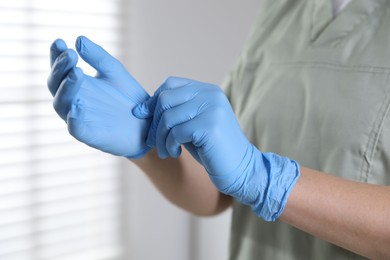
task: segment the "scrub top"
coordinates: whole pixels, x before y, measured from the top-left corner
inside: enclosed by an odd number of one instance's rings
[[[259,16],[236,65],[225,82],[224,88],[243,130],[251,142],[264,152],[273,152],[298,161],[301,165],[347,179],[368,183],[390,185],[390,120],[388,115],[390,108],[390,0],[352,0],[340,14],[333,18],[331,0],[264,0]],[[364,259],[355,254],[299,230],[279,220],[273,223],[268,223],[256,217],[247,206],[235,202],[233,208],[230,259],[284,259],[317,259]]]

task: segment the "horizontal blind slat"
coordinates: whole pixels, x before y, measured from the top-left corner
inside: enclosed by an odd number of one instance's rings
[[[50,236],[55,236],[60,237],[57,239],[61,239],[61,235],[65,233],[70,233],[69,230],[73,230],[73,234],[76,229],[80,229],[80,226],[91,229],[91,227],[95,226],[99,226],[99,230],[102,224],[103,225],[110,223],[110,225],[115,225],[116,228],[119,228],[119,224],[116,220],[120,217],[116,214],[111,213],[107,214],[102,213],[94,214],[90,214],[93,212],[84,212],[84,214],[80,214],[78,213],[68,214],[66,219],[62,218],[58,219],[56,223],[52,221],[48,224],[49,221],[31,220],[36,223],[36,227],[32,228],[31,222],[21,222],[9,225],[4,226],[0,226],[0,244],[5,241],[13,239],[16,240],[22,238],[26,236],[36,236],[47,237],[43,239],[45,239]]]
[[[29,207],[24,207],[3,211],[0,217],[0,227],[11,225],[16,225],[26,223],[31,223],[35,221],[47,222],[54,221],[59,218],[64,216],[75,215],[75,216],[85,214],[99,215],[101,211],[106,211],[110,208],[114,208],[114,206],[118,206],[118,201],[116,202],[106,202],[96,205],[94,205],[79,209],[79,208],[66,211],[60,214],[38,215],[32,215],[32,211],[33,207],[27,208]],[[118,212],[117,210],[112,212]]]
[[[77,171],[79,178],[75,177],[71,178],[58,176],[58,179],[53,181],[49,180],[39,180],[38,176],[31,175],[23,178],[13,179],[6,181],[2,181],[0,184],[0,199],[3,203],[0,207],[1,210],[6,204],[7,206],[6,200],[13,200],[11,196],[20,196],[26,193],[40,191],[38,195],[37,202],[43,202],[45,197],[53,199],[53,198],[62,199],[68,197],[72,197],[73,192],[82,195],[83,188],[86,194],[92,190],[105,190],[118,188],[118,184],[113,181],[118,178],[117,176],[112,174],[103,172],[102,169],[94,168],[89,169],[89,171]]]
[[[70,253],[63,255],[60,256],[58,255],[54,257],[48,257],[44,259],[46,260],[115,260],[122,259],[117,256],[122,254],[123,249],[114,244],[113,243],[110,247],[94,246],[96,247],[92,249],[94,250],[83,251],[75,253]]]
[[[118,244],[118,240],[116,237],[108,235],[111,233],[103,232],[97,232],[92,236],[84,237],[79,240],[75,241],[69,241],[73,243],[68,244],[64,243],[60,243],[56,245],[48,246],[41,249],[42,259],[59,259],[59,257],[69,255],[67,256],[75,255],[75,251],[80,253],[84,253],[88,252],[90,254],[94,255],[93,251],[99,252],[102,248],[109,249],[114,249]],[[95,258],[90,258],[91,260],[95,260]],[[100,239],[93,239],[97,237]],[[117,250],[116,253],[120,253]]]
[[[32,241],[26,237],[22,237],[14,239],[10,239],[2,242],[0,246],[0,259],[5,256],[16,252],[30,250],[34,249],[40,251],[42,255],[42,259],[76,251],[81,250],[89,250],[94,249],[97,245],[106,246],[111,244],[109,243],[118,244],[118,239],[116,235],[115,229],[111,228],[107,225],[100,230],[94,230],[88,233],[84,234],[81,232],[76,235],[77,236],[70,237],[66,240],[64,232],[64,239],[57,242],[49,243],[45,243],[45,241]]]

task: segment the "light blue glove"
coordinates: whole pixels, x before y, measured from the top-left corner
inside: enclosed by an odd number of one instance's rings
[[[242,203],[250,206],[256,215],[267,221],[273,221],[282,213],[288,197],[299,176],[300,171],[297,163],[287,158],[271,153],[262,153],[249,142],[241,130],[228,100],[220,89],[213,85],[180,78],[169,78],[157,91],[152,98],[133,109],[133,114],[140,118],[149,118],[153,116],[153,121],[148,136],[147,143],[151,146],[156,145],[160,158],[177,157],[181,154],[181,144],[185,145],[192,155],[204,166],[217,189],[226,194],[230,195]]]
[[[148,99],[149,96],[136,80],[129,74],[122,64],[103,49],[85,37],[81,36],[76,40],[76,48],[79,55],[98,72],[95,78],[84,74],[81,69],[76,67],[77,59],[77,53],[67,47],[64,41],[58,38],[51,46],[51,63],[52,69],[48,81],[48,87],[54,98],[54,107],[59,116],[66,121],[70,134],[80,141],[99,150],[116,155],[131,158],[139,158],[145,155],[151,148],[146,145],[145,140],[151,121],[150,119],[137,119],[132,113],[132,109],[138,104]]]

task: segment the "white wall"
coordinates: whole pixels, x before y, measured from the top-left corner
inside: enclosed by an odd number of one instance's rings
[[[138,79],[140,83],[152,93],[167,76],[178,76],[192,78],[197,80],[219,84],[232,66],[240,51],[260,4],[260,0],[248,0],[244,1],[234,0],[199,0],[195,1],[185,0],[132,0],[130,6],[131,20],[131,30],[127,34],[131,59],[128,64],[133,75]],[[129,223],[127,242],[129,253],[128,259],[167,259],[174,260],[227,259],[228,253],[228,239],[230,227],[230,211],[218,217],[202,219],[193,217],[165,201],[155,190],[144,176],[133,167],[127,166],[132,168],[130,174],[126,175],[126,188],[128,192],[127,211],[126,219]]]

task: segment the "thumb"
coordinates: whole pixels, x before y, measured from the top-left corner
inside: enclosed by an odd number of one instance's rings
[[[157,97],[158,96],[154,95],[150,98],[149,98],[143,102],[134,107],[134,108],[132,111],[134,116],[140,119],[145,119],[153,117],[153,116],[157,101]]]
[[[112,56],[100,46],[96,44],[84,36],[79,36],[76,41],[76,49],[82,59],[94,68],[97,72],[103,76],[107,76],[115,72],[123,70],[121,63],[117,59]]]
[[[134,107],[133,111],[133,115],[138,118],[140,119],[144,119],[153,117],[154,111],[156,107],[158,100],[159,96],[162,92],[167,90],[185,86],[190,84],[194,82],[193,80],[183,78],[175,77],[168,77],[164,82],[155,92],[152,97]]]

